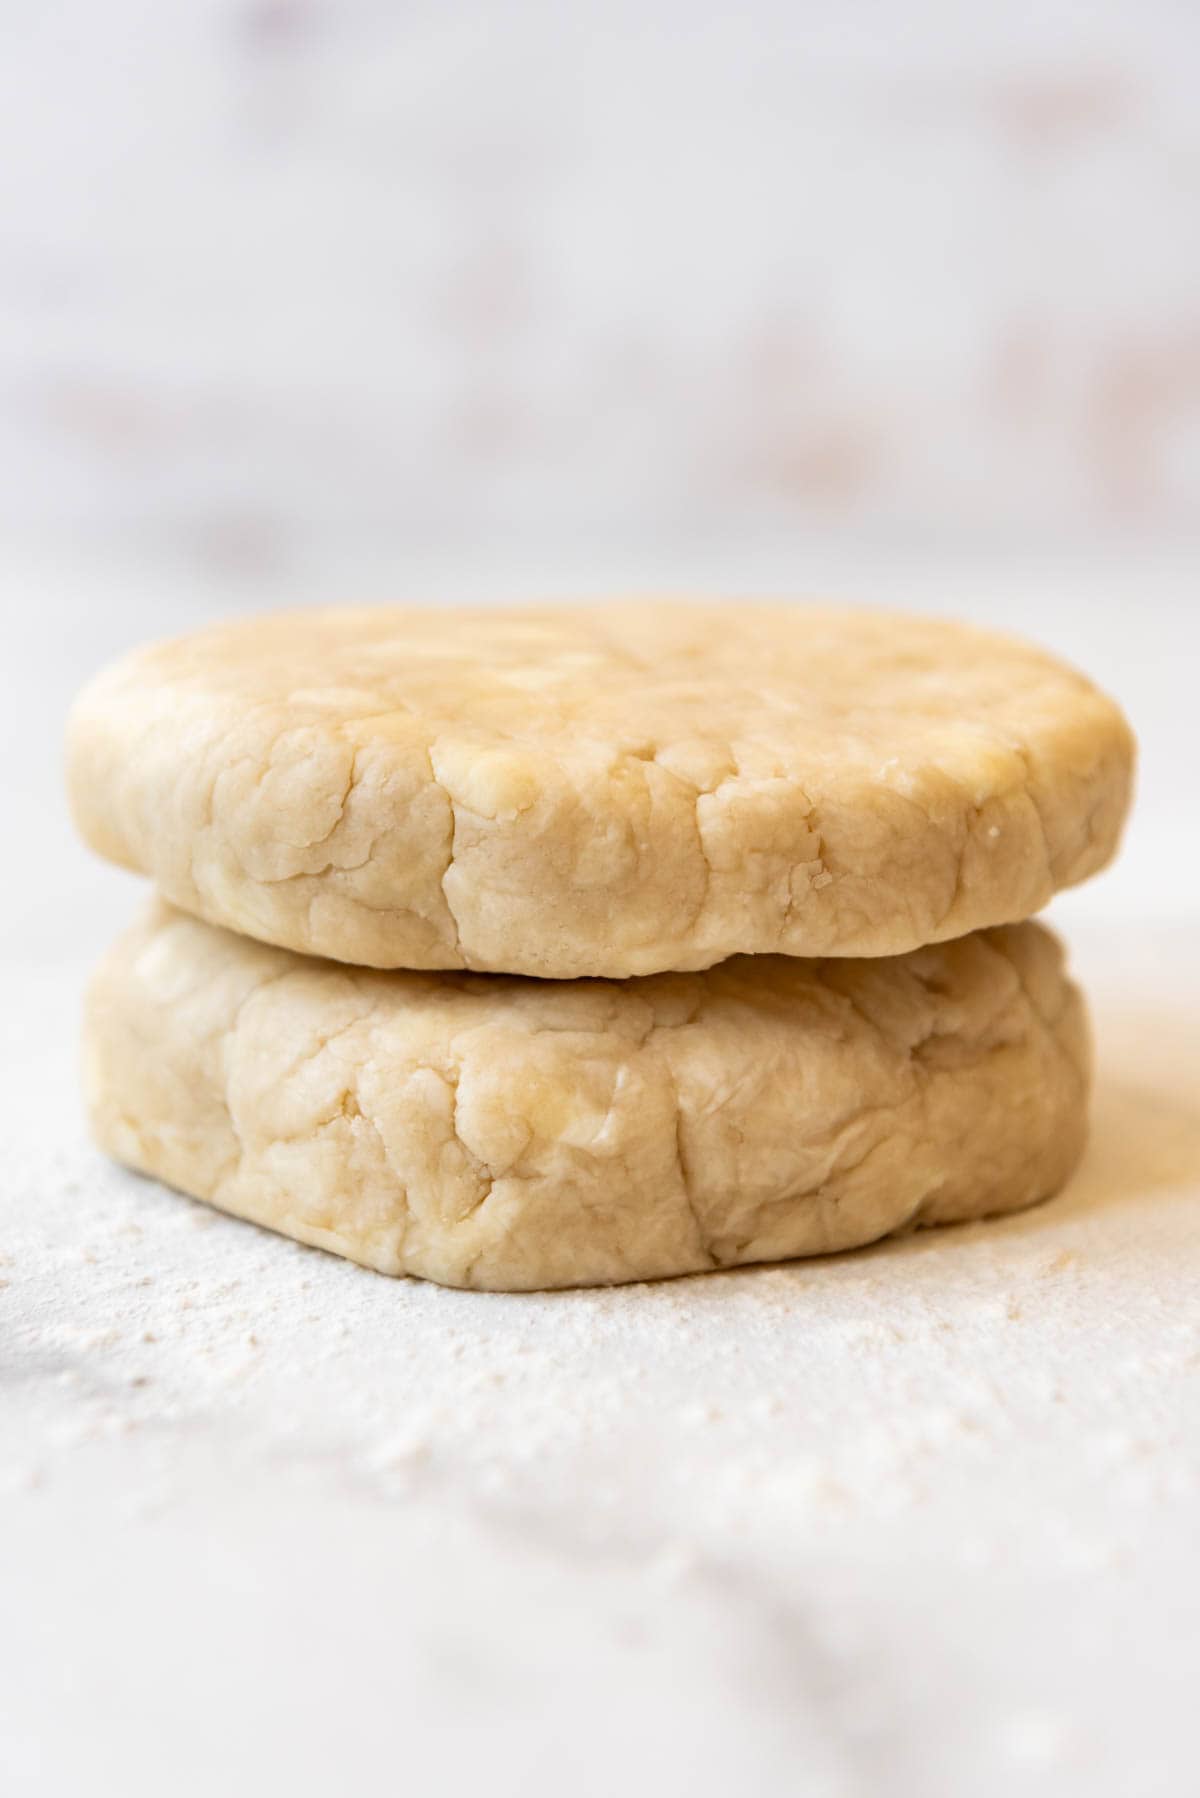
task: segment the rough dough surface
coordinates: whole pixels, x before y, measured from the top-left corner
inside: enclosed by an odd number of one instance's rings
[[[1025,1206],[1057,1190],[1083,1148],[1088,1077],[1087,1020],[1055,938],[1035,923],[1006,927],[877,961],[737,958],[707,972],[561,984],[491,976],[352,970],[259,945],[156,904],[110,953],[90,988],[85,1035],[86,1086],[95,1137],[115,1158],[232,1212],[391,1274],[410,1273],[451,1285],[519,1289],[627,1281],[855,1247],[906,1226],[971,1218]]]
[[[69,735],[69,787],[80,828],[99,853],[152,876],[168,899],[199,917],[299,951],[373,967],[468,968],[563,978],[707,967],[734,953],[846,956],[890,954],[1028,916],[1111,858],[1128,804],[1134,745],[1119,709],[1079,675],[1029,647],[945,621],[785,606],[624,604],[600,609],[456,612],[374,608],[266,616],[142,650],[95,679],[77,703]]]

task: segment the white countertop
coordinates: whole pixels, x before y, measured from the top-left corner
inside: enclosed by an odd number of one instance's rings
[[[102,1163],[83,1137],[73,1068],[78,994],[88,963],[134,901],[134,883],[91,864],[68,841],[53,758],[63,699],[84,671],[154,624],[161,588],[34,557],[6,569],[20,614],[5,660],[5,726],[21,848],[3,903],[5,1147],[0,1192],[0,1764],[6,1792],[43,1794],[388,1791],[719,1793],[1120,1797],[1179,1793],[1194,1752],[1193,1694],[1200,1653],[1200,968],[1195,851],[1176,848],[1196,820],[1188,671],[1198,649],[1193,596],[1183,570],[1061,579],[1087,602],[1046,610],[1041,636],[1091,668],[1128,702],[1144,739],[1142,815],[1118,872],[1054,909],[1093,1001],[1100,1049],[1093,1146],[1065,1195],[1024,1217],[914,1236],[850,1256],[611,1291],[513,1297],[465,1294],[385,1279],[213,1213]],[[1040,588],[1023,575],[1003,616],[1036,631]],[[195,589],[158,628],[183,628],[218,600]],[[958,609],[994,620],[996,604],[976,598]],[[440,590],[477,591],[477,573]]]

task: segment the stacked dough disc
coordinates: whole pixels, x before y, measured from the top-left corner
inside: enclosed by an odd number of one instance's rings
[[[154,878],[161,896],[99,970],[88,1001],[85,1075],[97,1140],[119,1159],[223,1208],[383,1270],[463,1285],[514,1289],[639,1279],[856,1246],[904,1226],[1009,1211],[1056,1191],[1082,1150],[1088,1075],[1087,1020],[1053,937],[1025,918],[1112,856],[1128,804],[1134,745],[1120,711],[1083,678],[1033,649],[947,622],[799,607],[621,605],[565,611],[332,610],[251,620],[141,651],[97,678],[78,700],[69,731],[69,785],[80,830],[98,852]]]

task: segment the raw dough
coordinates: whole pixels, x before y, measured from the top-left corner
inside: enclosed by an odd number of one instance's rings
[[[1037,924],[1002,928],[878,961],[738,958],[706,972],[559,984],[491,976],[357,971],[294,956],[203,924],[157,903],[101,966],[88,998],[85,1066],[91,1121],[100,1144],[118,1159],[235,1213],[389,1273],[411,1273],[452,1285],[510,1290],[625,1281],[848,1248],[904,1227],[1012,1210],[1054,1193],[1072,1170],[1084,1144],[1088,1053],[1083,1001],[1065,976],[1058,942]]]
[[[706,967],[735,952],[853,956],[891,954],[1032,914],[1057,890],[1098,870],[1113,854],[1130,794],[1133,741],[1119,710],[1084,679],[1036,650],[945,621],[795,607],[645,604],[571,610],[451,612],[378,608],[266,616],[140,651],[95,680],[78,701],[70,732],[70,791],[81,830],[97,851],[152,876],[167,897],[194,914],[293,949],[376,967],[485,969],[563,978]]]

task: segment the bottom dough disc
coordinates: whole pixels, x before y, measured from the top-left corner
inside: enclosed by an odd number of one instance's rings
[[[85,1049],[87,1099],[96,1140],[117,1159],[228,1211],[383,1271],[482,1289],[530,1289],[636,1280],[853,1248],[910,1225],[959,1220],[1021,1208],[1058,1190],[1077,1162],[1085,1139],[1088,1056],[1086,1017],[1055,938],[1035,923],[989,930],[889,959],[810,961],[771,956],[735,958],[701,973],[559,983],[488,975],[360,971],[261,945],[155,904],[102,963],[88,995]]]

